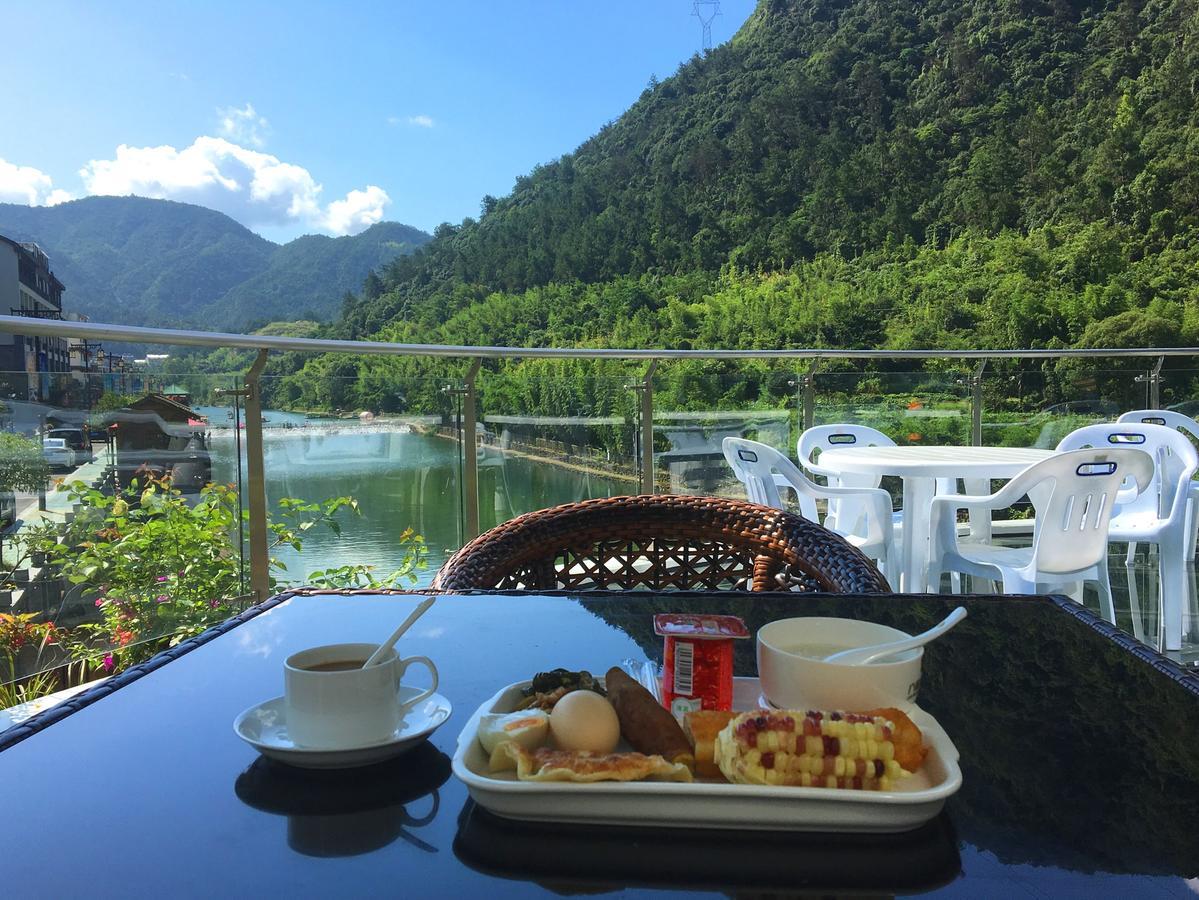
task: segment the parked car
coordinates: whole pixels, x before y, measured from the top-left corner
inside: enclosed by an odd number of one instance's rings
[[[49,430],[45,433],[45,437],[63,439],[68,447],[74,452],[74,461],[75,465],[91,462],[93,458],[91,437],[85,429],[74,427],[57,427]]]
[[[43,456],[52,469],[73,469],[75,464],[75,453],[68,445],[66,439],[60,438],[44,437],[43,442]]]
[[[17,511],[17,506],[15,494],[10,491],[0,492],[0,530],[8,529],[15,523]]]

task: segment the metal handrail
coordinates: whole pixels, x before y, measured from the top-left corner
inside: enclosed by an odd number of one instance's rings
[[[1149,376],[1151,406],[1158,406],[1158,389],[1164,357],[1199,356],[1199,347],[1176,348],[909,350],[882,350],[807,348],[736,350],[705,350],[509,347],[415,344],[218,333],[0,315],[0,333],[195,347],[230,348],[257,352],[257,358],[245,377],[250,538],[251,589],[260,602],[270,591],[259,379],[269,351],[453,358],[471,362],[466,378],[463,431],[464,444],[465,534],[467,541],[478,534],[478,462],[474,444],[477,422],[475,381],[483,359],[551,358],[649,360],[642,378],[630,385],[641,393],[639,434],[642,491],[655,491],[653,441],[653,374],[659,361],[674,359],[787,359],[812,361],[799,383],[803,427],[813,425],[815,376],[825,359],[891,360],[952,359],[978,361],[972,380],[972,443],[981,443],[982,373],[987,359],[1053,359],[1067,357],[1154,357],[1158,361]]]
[[[881,359],[1037,359],[1071,357],[1164,357],[1199,356],[1199,347],[1171,348],[1036,349],[912,350],[885,350],[810,348],[731,350],[709,350],[515,347],[422,344],[249,335],[30,318],[0,315],[0,332],[169,345],[295,352],[467,358],[672,359]]]

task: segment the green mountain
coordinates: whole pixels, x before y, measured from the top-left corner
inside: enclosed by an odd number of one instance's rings
[[[429,235],[412,227],[392,222],[380,222],[356,235],[333,238],[322,235],[306,235],[274,248],[265,269],[233,287],[211,306],[206,314],[241,328],[255,322],[313,318],[327,320],[338,315],[345,292],[361,289],[367,274],[414,250],[429,240]]]
[[[46,208],[0,203],[0,233],[15,239],[36,241],[49,254],[54,271],[67,287],[64,301],[68,310],[84,313],[95,321],[238,331],[274,319],[296,319],[307,315],[326,320],[336,315],[346,291],[360,289],[367,274],[428,241],[428,234],[397,223],[380,223],[353,237],[304,236],[281,246],[265,240],[221,213],[189,204],[133,197],[91,197]]]
[[[682,339],[694,346],[786,345],[1059,345],[1076,343],[1098,322],[1107,341],[1160,333],[1175,342],[1199,337],[1195,239],[1199,234],[1199,81],[1199,4],[1192,0],[937,0],[916,4],[881,0],[764,0],[731,42],[687,63],[575,151],[520,177],[509,197],[484,199],[481,218],[438,229],[430,245],[386,268],[384,295],[358,302],[336,329],[341,335],[424,341],[605,342],[668,346]]]

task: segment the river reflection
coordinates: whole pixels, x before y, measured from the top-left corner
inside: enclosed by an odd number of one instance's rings
[[[461,489],[461,462],[457,441],[430,434],[416,433],[401,425],[361,426],[350,421],[309,423],[300,417],[270,411],[264,435],[264,455],[268,501],[273,504],[283,496],[315,501],[349,495],[359,500],[362,516],[343,516],[341,535],[317,528],[305,535],[302,554],[280,547],[276,555],[287,567],[287,580],[299,580],[312,571],[365,562],[381,573],[392,572],[402,559],[397,540],[407,527],[423,535],[428,547],[428,566],[420,575],[419,585],[427,585],[440,565],[462,542],[463,500]],[[480,526],[484,530],[521,513],[577,500],[628,493],[631,486],[621,481],[489,448],[479,464]],[[212,434],[213,479],[222,482],[237,482],[235,433],[230,428],[215,428]],[[226,421],[224,409],[209,420],[218,425]]]

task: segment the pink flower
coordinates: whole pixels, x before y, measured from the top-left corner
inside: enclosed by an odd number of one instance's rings
[[[213,599],[209,601],[210,608],[217,609],[220,605],[220,599]]]
[[[156,602],[160,604],[168,601],[169,597],[165,594],[161,594],[156,596]]]
[[[95,600],[95,606],[98,608],[104,606],[104,598],[100,597]]]
[[[168,576],[158,576],[156,580],[159,582],[165,582],[168,580]]]
[[[113,655],[110,653],[103,658],[102,664],[106,672],[111,672],[115,665],[115,661]]]

